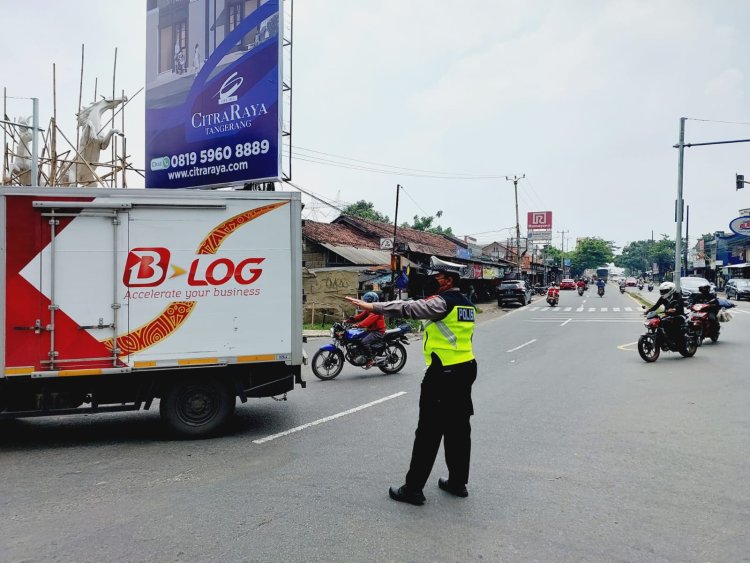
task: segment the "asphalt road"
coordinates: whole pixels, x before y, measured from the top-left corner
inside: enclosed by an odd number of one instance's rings
[[[444,461],[439,458],[425,492],[428,502],[421,508],[390,501],[386,488],[403,483],[416,422],[418,394],[423,368],[419,341],[409,347],[409,362],[402,373],[389,376],[348,366],[337,379],[323,383],[307,370],[308,389],[291,392],[286,403],[260,399],[240,407],[228,436],[206,441],[168,441],[163,435],[156,412],[14,421],[0,424],[0,532],[3,561],[145,561],[746,561],[750,555],[750,460],[750,425],[747,348],[750,331],[750,305],[741,303],[717,344],[706,343],[691,360],[667,352],[654,364],[643,363],[633,345],[643,328],[639,305],[611,284],[604,298],[563,291],[559,308],[549,309],[540,297],[527,307],[482,315],[474,340],[481,373],[474,388],[473,457],[468,499],[452,498],[437,488],[437,477],[446,474]],[[324,339],[306,345],[309,355]]]

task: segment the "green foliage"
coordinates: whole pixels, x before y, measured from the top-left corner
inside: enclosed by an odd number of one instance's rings
[[[452,227],[443,228],[442,226],[438,225],[432,226],[436,219],[442,217],[442,211],[437,211],[435,216],[421,216],[415,215],[413,218],[413,223],[411,224],[405,222],[400,226],[420,231],[453,236]]]
[[[364,200],[360,200],[355,203],[349,205],[344,209],[343,214],[350,215],[367,219],[390,223],[389,217],[374,209],[374,205],[372,202],[368,202]]]
[[[579,241],[574,251],[565,255],[571,259],[571,270],[576,275],[580,275],[585,270],[591,268],[593,269],[604,266],[614,260],[613,245],[612,241],[606,241],[598,237],[589,237]]]
[[[615,266],[626,268],[628,274],[639,275],[651,270],[655,262],[661,275],[670,270],[674,270],[674,263],[675,241],[670,239],[667,235],[662,235],[662,239],[657,241],[649,240],[634,241],[623,248],[621,254],[615,257]]]

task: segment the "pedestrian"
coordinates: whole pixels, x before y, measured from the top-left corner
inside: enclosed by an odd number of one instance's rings
[[[478,373],[472,347],[476,308],[458,288],[462,266],[431,257],[430,274],[435,285],[436,295],[416,301],[394,301],[379,303],[368,303],[349,297],[345,298],[359,307],[389,316],[426,320],[424,332],[423,347],[427,368],[421,386],[419,405],[419,418],[414,441],[410,465],[403,486],[389,488],[389,494],[392,499],[420,506],[426,501],[423,489],[430,474],[442,440],[449,474],[447,479],[438,478],[438,487],[456,497],[467,497],[471,444],[470,418],[474,413],[470,391]]]

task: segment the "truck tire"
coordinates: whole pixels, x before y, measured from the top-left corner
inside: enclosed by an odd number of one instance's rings
[[[169,384],[160,401],[160,414],[163,421],[172,432],[182,437],[191,438],[197,438],[209,436],[219,431],[229,420],[235,410],[235,395],[230,389],[227,383],[218,378],[209,376],[180,379]]]

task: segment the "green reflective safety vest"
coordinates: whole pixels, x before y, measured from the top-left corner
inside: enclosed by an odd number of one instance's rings
[[[455,305],[443,319],[436,321],[426,321],[424,330],[423,347],[426,363],[429,367],[432,362],[432,353],[436,354],[444,367],[473,360],[472,340],[475,323],[476,309],[469,305]]]

